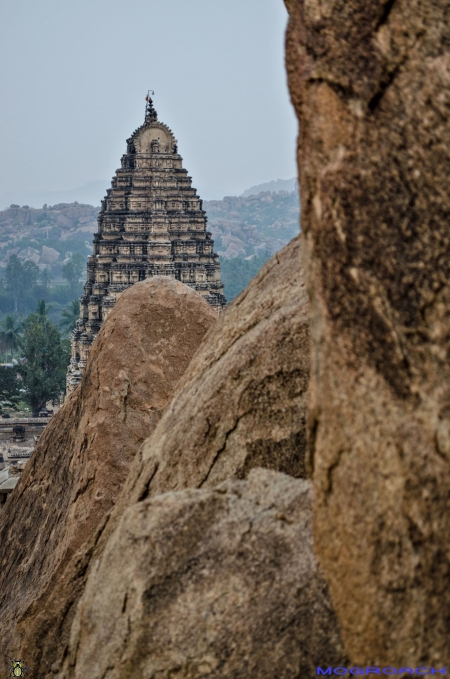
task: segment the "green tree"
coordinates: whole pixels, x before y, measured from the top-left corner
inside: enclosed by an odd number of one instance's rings
[[[221,260],[221,277],[224,284],[224,293],[228,303],[232,301],[249,283],[252,279],[259,271],[263,265],[270,257],[270,253],[266,252],[265,256],[254,257],[249,260],[238,257],[230,260]]]
[[[75,253],[72,257],[70,261],[66,263],[63,267],[62,272],[63,277],[67,280],[72,294],[75,294],[76,284],[78,283],[83,272],[85,261],[81,254]]]
[[[5,272],[5,288],[11,296],[14,302],[14,307],[16,313],[18,310],[19,302],[20,302],[23,290],[23,266],[16,254],[10,256]]]
[[[40,273],[39,281],[40,280],[42,286],[46,289],[48,289],[50,285],[52,278],[52,277],[47,267]]]
[[[21,336],[21,325],[12,314],[8,314],[1,325],[0,336],[0,340],[6,351],[10,350],[11,356],[19,349]]]
[[[59,325],[62,329],[65,334],[69,334],[76,326],[76,322],[80,315],[80,304],[79,300],[73,300],[70,304],[69,308],[63,311],[61,315],[62,319]]]
[[[26,261],[23,265],[16,255],[11,255],[5,270],[4,284],[6,290],[13,300],[15,313],[23,303],[33,292],[38,280],[39,274],[39,269],[32,261]]]
[[[45,406],[48,400],[58,398],[64,389],[66,371],[69,360],[69,353],[66,342],[62,342],[58,328],[45,317],[41,317],[35,313],[28,316],[23,325],[24,329],[22,344],[22,352],[26,362],[18,369],[22,375],[25,391],[24,398],[32,408],[33,416],[37,416],[41,408]]]
[[[36,285],[38,281],[40,275],[40,271],[38,266],[31,261],[27,259],[22,266],[23,289],[27,291],[32,291]]]
[[[17,378],[17,369],[0,366],[0,401],[9,401],[15,406],[16,406],[21,396],[19,389],[22,388],[22,382]]]
[[[37,318],[38,322],[43,322],[48,319],[48,313],[51,307],[50,305],[46,303],[44,299],[42,299],[38,301],[37,306],[35,311],[35,315]]]

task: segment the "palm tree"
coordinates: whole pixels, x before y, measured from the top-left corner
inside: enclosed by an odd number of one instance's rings
[[[61,315],[63,320],[59,324],[65,334],[69,334],[76,327],[76,322],[80,315],[80,304],[79,300],[75,300],[71,302],[68,310],[64,310]]]
[[[8,352],[9,349],[12,357],[14,351],[19,350],[21,336],[20,335],[21,325],[12,314],[8,314],[5,318],[4,322],[1,324],[0,339],[1,342]]]
[[[51,307],[50,305],[46,304],[45,300],[42,299],[38,301],[35,313],[37,316],[39,321],[41,322],[48,318],[48,313]]]

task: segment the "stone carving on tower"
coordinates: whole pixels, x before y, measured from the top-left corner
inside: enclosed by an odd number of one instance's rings
[[[168,276],[179,280],[198,291],[219,313],[226,304],[220,274],[219,256],[214,252],[214,242],[206,228],[207,218],[200,199],[191,182],[178,151],[178,144],[171,130],[159,121],[150,96],[148,94],[144,124],[135,131],[127,141],[127,149],[102,205],[98,218],[98,231],[94,237],[94,253],[88,258],[87,279],[80,302],[80,317],[71,336],[71,360],[67,376],[67,391],[71,392],[80,382],[90,348],[103,322],[123,290],[137,282],[156,275]]]

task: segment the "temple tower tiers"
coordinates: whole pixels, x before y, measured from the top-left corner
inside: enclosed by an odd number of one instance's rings
[[[98,232],[94,235],[93,254],[88,259],[86,284],[80,302],[80,317],[71,336],[72,353],[67,378],[67,392],[73,391],[79,382],[92,344],[102,324],[122,291],[137,282],[156,275],[168,276],[181,281],[198,291],[219,312],[226,304],[220,275],[219,257],[214,251],[211,233],[206,230],[207,218],[200,199],[182,163],[172,131],[158,120],[152,101],[148,96],[144,124],[135,131],[127,141],[127,149],[102,205],[98,218]]]

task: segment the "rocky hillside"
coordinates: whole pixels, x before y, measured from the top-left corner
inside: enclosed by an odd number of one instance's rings
[[[49,267],[57,276],[61,266],[71,253],[78,252],[86,256],[91,252],[93,235],[97,228],[98,207],[76,203],[62,203],[37,209],[27,206],[12,205],[7,209],[0,212],[0,268],[5,266],[10,256],[15,253],[22,261],[31,260],[41,268]],[[216,249],[224,259],[257,255],[266,257],[275,253],[298,233],[299,212],[298,193],[283,191],[276,193],[266,191],[253,196],[243,197],[226,197],[221,201],[204,201],[203,205],[208,215],[209,227],[216,241]]]
[[[296,176],[287,180],[280,179],[274,180],[253,186],[246,190],[240,195],[243,197],[247,197],[253,195],[257,195],[261,192],[265,191],[269,191],[277,193],[281,191],[286,191],[290,192],[294,191],[298,191],[298,181]]]
[[[91,251],[93,234],[96,230],[98,209],[90,205],[61,203],[53,206],[44,205],[42,209],[36,209],[25,205],[21,207],[13,204],[7,209],[0,212],[0,267],[5,267],[11,254],[16,254],[22,261],[31,260],[41,268],[49,267],[54,274],[58,274],[62,264],[69,258],[71,253],[78,252],[86,256]]]
[[[216,249],[221,257],[225,259],[231,259],[241,257],[272,255],[283,247],[299,233],[299,199],[298,192],[279,191],[278,193],[263,191],[256,195],[236,197],[228,196],[221,201],[204,201],[203,206],[208,216],[209,229],[213,235]]]

